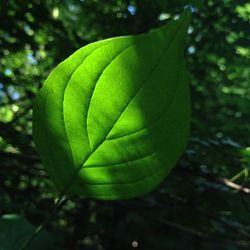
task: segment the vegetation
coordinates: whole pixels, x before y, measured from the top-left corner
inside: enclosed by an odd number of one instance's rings
[[[250,94],[249,81],[250,77],[249,60],[250,56],[249,41],[250,4],[245,1],[224,0],[220,1],[208,0],[204,10],[194,10],[187,41],[186,64],[191,75],[192,117],[191,133],[187,148],[177,165],[162,184],[152,192],[141,197],[123,201],[100,201],[80,196],[67,197],[59,205],[58,211],[51,216],[57,194],[44,169],[33,143],[32,134],[32,110],[34,98],[52,69],[59,63],[81,47],[95,41],[116,36],[142,33],[161,26],[180,12],[188,1],[149,1],[132,1],[66,0],[62,1],[48,0],[17,1],[9,0],[0,4],[0,164],[1,168],[0,183],[1,194],[0,199],[0,248],[17,250],[34,229],[47,219],[44,231],[34,240],[28,249],[38,249],[43,241],[42,249],[96,249],[101,250],[134,249],[217,249],[227,250],[250,249],[250,200],[249,168],[250,164]]]
[[[33,138],[49,175],[54,181],[60,191],[60,196],[67,194],[79,194],[94,198],[115,200],[133,198],[151,191],[161,182],[175,165],[186,146],[190,125],[190,103],[189,78],[185,68],[183,52],[191,14],[190,10],[186,10],[179,19],[170,22],[162,27],[151,32],[133,36],[125,36],[107,39],[93,43],[80,49],[56,67],[46,80],[41,90],[37,95],[33,111]]]

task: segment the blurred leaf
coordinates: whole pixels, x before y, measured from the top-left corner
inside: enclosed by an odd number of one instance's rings
[[[241,150],[240,149],[240,154],[243,158],[245,161],[250,162],[250,147],[247,147],[245,148]]]
[[[23,217],[19,215],[13,214],[7,214],[0,217],[0,250],[16,250],[20,248],[26,239],[30,237],[36,227],[31,224]],[[50,250],[62,250],[62,248],[59,248],[59,243],[63,240],[57,235],[51,234],[43,230],[38,236],[34,239],[26,250],[45,250],[43,249]]]

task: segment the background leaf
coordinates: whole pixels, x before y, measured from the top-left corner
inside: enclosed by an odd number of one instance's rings
[[[20,248],[25,240],[31,236],[36,227],[29,223],[26,219],[21,216],[14,214],[7,214],[0,217],[0,250],[15,250]],[[45,249],[52,250],[63,250],[60,246],[61,239],[60,239],[59,235],[55,234],[50,234],[44,230],[39,233],[39,234],[31,243],[26,250],[35,250],[33,249],[41,250]]]

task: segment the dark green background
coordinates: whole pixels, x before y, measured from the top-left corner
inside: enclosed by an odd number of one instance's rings
[[[157,249],[234,250],[250,248],[250,192],[249,176],[250,158],[240,154],[241,150],[250,146],[250,4],[246,1],[208,0],[204,10],[194,13],[189,31],[186,54],[187,66],[191,74],[192,110],[193,108],[191,134],[188,146],[178,165],[164,182],[153,192],[143,197],[126,201],[108,202],[92,200],[81,197],[73,197],[63,203],[59,212],[55,214],[46,227],[47,232],[61,238],[52,249],[96,249],[100,250],[137,249],[150,250]],[[128,1],[112,0],[108,1],[90,0],[81,1],[71,0],[58,1],[52,0],[15,1],[10,0],[0,2],[0,195],[0,215],[19,214],[26,218],[21,220],[37,225],[46,219],[53,207],[55,195],[53,186],[43,169],[32,141],[32,105],[34,97],[49,73],[57,64],[79,48],[91,42],[113,36],[142,33],[167,22],[169,17],[179,13],[186,1],[148,0]],[[0,223],[0,250],[5,236],[7,223]],[[18,237],[18,227],[11,227],[17,230],[15,237]]]

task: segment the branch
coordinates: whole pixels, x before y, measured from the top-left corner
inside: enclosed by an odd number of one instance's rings
[[[210,173],[203,173],[199,171],[193,170],[194,169],[178,168],[183,172],[187,172],[188,174],[192,173],[190,174],[200,177],[202,177],[210,181],[215,182],[219,184],[221,184],[230,188],[236,190],[245,194],[248,195],[250,194],[250,188],[248,188],[243,185],[238,184],[232,181],[227,178],[221,177],[217,177],[217,176]]]
[[[220,183],[224,184],[226,186],[236,190],[240,192],[242,192],[246,194],[250,194],[250,189],[245,187],[242,185],[237,184],[233,182],[226,178],[217,178],[216,182],[217,180]]]

